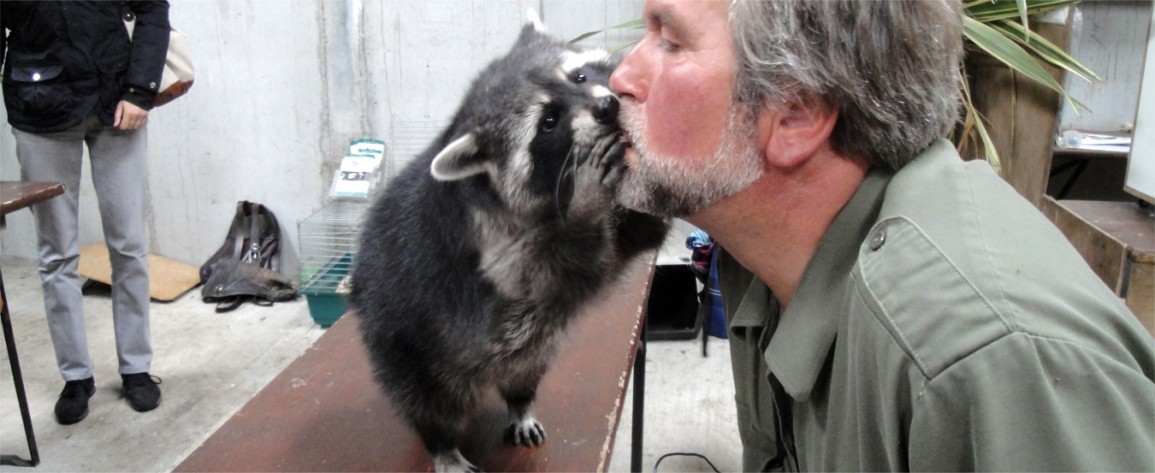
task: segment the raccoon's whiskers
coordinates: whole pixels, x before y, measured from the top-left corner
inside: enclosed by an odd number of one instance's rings
[[[554,199],[555,207],[559,215],[564,215],[564,210],[561,203],[561,197],[562,187],[567,171],[576,179],[578,162],[574,155],[574,146],[571,145],[564,159],[561,172],[559,172],[555,186]]]

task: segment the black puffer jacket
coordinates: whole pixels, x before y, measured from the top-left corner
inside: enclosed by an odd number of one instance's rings
[[[115,109],[120,100],[126,100],[148,111],[159,88],[169,38],[168,1],[18,1],[2,0],[0,4],[0,62],[3,66],[3,94],[9,122],[13,127],[27,132],[42,133],[61,131],[76,125],[92,112],[105,123],[111,126]],[[125,27],[124,18],[136,16],[136,23],[131,41]]]

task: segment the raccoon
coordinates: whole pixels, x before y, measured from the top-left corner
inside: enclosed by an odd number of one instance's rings
[[[361,331],[378,381],[433,455],[436,471],[479,471],[458,452],[458,441],[487,389],[495,387],[507,404],[510,418],[506,441],[528,447],[542,445],[546,431],[530,412],[538,384],[551,361],[564,328],[638,254],[662,245],[667,227],[665,220],[617,207],[612,198],[623,171],[625,145],[617,120],[619,103],[607,84],[617,60],[604,50],[579,48],[549,37],[535,19],[525,26],[511,50],[479,73],[447,129],[394,179],[368,211],[350,283],[349,304],[359,314]]]

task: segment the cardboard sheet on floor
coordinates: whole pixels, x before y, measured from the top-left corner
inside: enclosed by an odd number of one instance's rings
[[[169,302],[179,297],[200,283],[199,268],[188,264],[153,254],[147,254],[149,270],[150,292],[151,299],[164,302]],[[105,242],[98,242],[85,247],[80,250],[80,258],[78,270],[78,274],[86,278],[110,285],[111,281],[111,267],[108,251]]]

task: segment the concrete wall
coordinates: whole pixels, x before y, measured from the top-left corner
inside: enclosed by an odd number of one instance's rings
[[[198,266],[221,244],[238,200],[260,201],[277,213],[283,229],[283,272],[295,277],[298,264],[297,224],[325,204],[330,180],[351,139],[362,137],[385,139],[400,165],[449,119],[474,74],[512,44],[530,6],[536,8],[552,33],[565,39],[641,17],[641,0],[440,0],[433,2],[402,0],[173,0],[170,18],[190,39],[197,77],[190,94],[150,113],[149,222],[151,252]],[[0,256],[35,259],[35,233],[30,213],[24,210],[8,217],[8,228],[0,234]],[[81,246],[103,240],[87,163],[81,191]],[[12,134],[0,109],[0,180],[19,180]],[[618,46],[640,34],[636,30],[603,34],[585,41],[590,44]]]
[[[1152,4],[1151,0],[1092,0],[1080,3],[1075,9],[1076,14],[1073,18],[1069,51],[1072,56],[1097,73],[1104,80],[1095,82],[1086,82],[1068,73],[1064,79],[1064,86],[1071,96],[1088,108],[1078,114],[1069,103],[1063,101],[1059,119],[1059,131],[1071,129],[1095,132],[1131,132],[1134,125],[1149,30],[1151,26]]]

